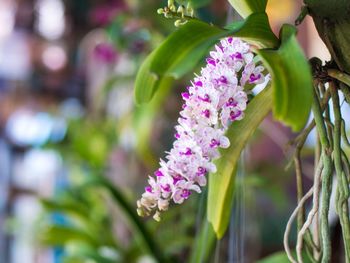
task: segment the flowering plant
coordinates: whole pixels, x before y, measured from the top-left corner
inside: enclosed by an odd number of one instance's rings
[[[247,84],[260,84],[264,82],[263,67],[255,65],[254,55],[250,50],[250,45],[236,38],[228,37],[215,46],[215,51],[210,52],[210,56],[206,60],[208,64],[201,70],[201,74],[195,77],[191,86],[187,87],[187,91],[181,94],[185,101],[176,128],[175,141],[173,147],[166,157],[167,161],[161,160],[160,164],[161,168],[154,173],[155,177],[149,177],[149,183],[141,199],[138,203],[138,211],[140,215],[148,215],[155,211],[154,218],[159,221],[159,212],[168,209],[169,201],[172,200],[176,203],[180,204],[191,195],[192,191],[201,192],[200,188],[207,184],[206,174],[216,172],[216,166],[212,161],[220,157],[219,148],[227,148],[230,144],[229,139],[224,135],[230,123],[242,119],[247,105],[247,95],[243,88]]]
[[[157,11],[167,18],[175,18],[175,26],[180,27],[147,57],[139,71],[135,85],[135,100],[140,104],[150,101],[156,92],[162,88],[164,81],[181,77],[195,66],[218,39],[222,39],[206,60],[207,64],[194,79],[182,97],[185,101],[176,128],[175,141],[165,160],[160,160],[160,167],[149,180],[149,185],[137,203],[139,215],[151,215],[159,221],[161,211],[167,210],[170,202],[181,203],[189,197],[193,191],[198,192],[208,183],[205,176],[209,176],[207,218],[219,239],[224,235],[229,222],[237,164],[240,154],[252,133],[271,110],[275,118],[301,134],[290,143],[296,147],[293,156],[297,181],[298,204],[287,225],[284,240],[285,254],[290,262],[303,262],[303,254],[307,253],[311,262],[331,262],[331,240],[328,216],[330,211],[332,175],[334,169],[337,181],[335,205],[342,229],[346,263],[350,260],[349,185],[350,165],[342,144],[348,144],[345,127],[346,123],[342,116],[339,96],[340,90],[346,102],[350,102],[350,55],[348,32],[350,23],[348,13],[349,3],[334,0],[332,6],[325,0],[318,1],[306,0],[301,12],[294,25],[282,25],[278,39],[271,30],[265,9],[267,0],[228,0],[244,20],[227,25],[224,29],[194,18],[195,11],[192,5],[195,1],[168,1],[168,6]],[[317,30],[331,53],[332,61],[323,65],[319,59],[307,60],[296,38],[297,31],[295,26],[299,25],[308,13],[313,17]],[[310,132],[316,125],[320,149],[315,152],[314,186],[304,195],[303,189],[300,153]],[[264,67],[268,70],[272,81],[247,104],[247,89],[264,81]],[[295,257],[289,246],[289,236],[291,225],[298,214],[296,253]],[[306,219],[304,217],[306,200],[313,195],[313,206]],[[307,126],[311,108],[313,120]],[[313,222],[321,227],[311,228]],[[333,110],[333,118],[330,117],[330,106]],[[260,65],[255,61],[262,61],[264,66]],[[254,58],[253,50],[259,57]]]

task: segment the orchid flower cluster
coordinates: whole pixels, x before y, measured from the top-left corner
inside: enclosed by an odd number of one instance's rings
[[[154,176],[149,176],[148,185],[137,204],[137,211],[140,216],[147,216],[152,215],[155,220],[160,221],[160,212],[167,210],[171,200],[175,203],[180,204],[190,197],[193,192],[201,193],[201,188],[207,184],[206,174],[216,172],[216,167],[213,161],[220,157],[219,148],[229,148],[230,142],[225,133],[231,123],[242,119],[247,105],[247,94],[243,88],[249,84],[256,85],[264,82],[265,78],[262,72],[264,68],[254,62],[254,56],[249,45],[238,38],[229,37],[222,40],[215,47],[215,51],[211,51],[205,67],[201,69],[201,74],[196,76],[182,96],[185,102],[179,117],[175,135],[176,139],[171,150],[167,153],[166,160],[160,160],[160,168],[154,172]]]

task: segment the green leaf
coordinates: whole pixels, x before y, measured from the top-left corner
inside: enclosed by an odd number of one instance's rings
[[[191,6],[191,7],[195,9],[203,7],[209,4],[212,0],[176,0],[176,2],[180,5],[187,5],[188,2]]]
[[[215,244],[216,238],[215,233],[213,229],[211,224],[206,220],[203,220],[200,233],[196,237],[194,246],[192,250],[190,261],[190,263],[198,263],[207,262],[213,248]]]
[[[137,75],[135,85],[135,99],[138,104],[144,103],[149,101],[160,86],[161,80],[166,76],[175,78],[179,78],[195,67],[207,52],[209,48],[220,38],[230,35],[234,35],[255,43],[259,43],[259,46],[266,47],[274,47],[278,46],[278,40],[275,35],[271,31],[266,13],[255,13],[250,16],[244,21],[234,23],[228,26],[226,30],[195,19],[190,20],[183,26],[169,36],[160,46],[149,55],[142,65]]]
[[[257,263],[289,263],[290,261],[287,256],[287,255],[285,251],[279,251],[281,252],[277,252],[263,259],[256,262]],[[312,261],[308,259],[306,255],[304,255],[303,258],[305,263],[311,263]],[[293,251],[293,256],[296,257],[296,253],[294,252]]]
[[[122,191],[116,186],[108,179],[102,176],[96,176],[89,178],[87,182],[82,187],[94,187],[98,186],[103,187],[108,191],[115,202],[122,208],[125,215],[128,219],[128,222],[130,222],[135,230],[139,233],[143,240],[145,245],[148,249],[151,254],[160,262],[168,262],[168,259],[163,255],[163,251],[158,247],[158,243],[153,239],[153,235],[149,231],[149,230],[139,217],[136,212],[136,208],[132,206],[126,198]]]
[[[240,121],[233,123],[226,134],[231,142],[231,146],[227,149],[222,151],[222,156],[216,163],[218,171],[214,174],[209,174],[208,207],[208,220],[212,225],[215,232],[218,238],[221,238],[224,234],[227,228],[229,222],[231,210],[233,202],[233,197],[235,186],[235,176],[237,163],[244,148],[248,140],[257,128],[261,122],[269,112],[272,106],[272,89],[267,87],[249,103],[245,113],[245,117]]]
[[[156,48],[148,57],[147,57],[141,66],[137,74],[135,82],[135,101],[139,104],[150,101],[154,94],[158,85],[159,77],[155,73],[151,71],[150,66],[155,54],[157,50]]]
[[[285,251],[281,251],[283,252],[278,252],[271,255],[263,259],[258,261],[257,263],[288,263],[290,262],[287,256]]]
[[[71,227],[63,226],[54,225],[47,227],[41,235],[40,239],[42,243],[52,246],[64,246],[71,242],[83,242],[92,246],[96,247],[98,246],[97,241],[96,241],[86,233],[79,229]]]
[[[251,43],[261,48],[273,48],[279,46],[279,40],[272,31],[269,22],[267,14],[265,12],[253,13],[243,21],[233,22],[224,28],[231,32],[235,32],[234,35],[243,39],[246,41]]]
[[[215,43],[217,39],[224,35],[225,31],[220,28],[195,19],[188,22],[183,26],[168,37],[156,51],[154,58],[151,63],[150,69],[158,75],[167,75],[172,76],[175,78],[179,78],[195,66],[198,62],[206,53],[209,47]]]
[[[40,199],[40,201],[45,210],[49,212],[60,212],[68,214],[71,214],[80,217],[88,217],[89,213],[89,210],[85,207],[81,205],[79,205],[78,201],[77,203],[69,202],[59,202],[54,200],[44,199]]]
[[[151,167],[152,169],[158,164],[158,160],[155,156],[150,145],[151,141],[151,135],[154,128],[153,122],[156,117],[161,112],[161,108],[170,91],[171,86],[172,82],[172,78],[166,77],[162,79],[160,85],[162,88],[155,95],[151,102],[147,104],[140,105],[136,107],[133,113],[133,127],[135,131],[137,140],[136,147],[137,145],[136,151],[139,156],[144,162],[147,167]]]
[[[102,236],[100,235],[101,229],[105,229],[112,226],[103,220],[98,216],[94,210],[94,206],[91,202],[89,207],[87,207],[83,204],[77,200],[71,200],[66,198],[61,200],[55,200],[41,199],[40,201],[44,208],[46,212],[52,213],[57,212],[62,214],[70,220],[68,221],[78,229],[89,229],[89,236],[95,240],[97,240],[102,244],[110,244],[117,245],[114,240],[112,236],[109,232]]]
[[[244,18],[248,16],[253,13],[260,12],[265,12],[266,7],[267,3],[267,0],[229,0],[230,3],[237,12]]]
[[[120,253],[121,251],[114,249],[115,248],[105,246],[97,248],[92,247],[86,244],[77,242],[77,243],[72,244],[65,250],[65,254],[63,258],[63,263],[84,263],[88,262],[103,263],[117,263],[121,262]],[[104,249],[108,249],[110,253],[106,255],[102,256],[101,253]]]
[[[210,4],[212,0],[191,0],[188,2],[192,4],[190,5],[195,9],[203,7],[209,4],[209,2]]]
[[[307,60],[303,52],[296,39],[296,28],[291,25],[283,25],[281,32],[281,45],[278,50],[267,49],[258,51],[265,65],[268,69],[272,76],[272,82],[274,102],[274,117],[289,126],[295,131],[298,131],[304,127],[308,119],[311,107],[312,99],[312,77],[310,68]]]

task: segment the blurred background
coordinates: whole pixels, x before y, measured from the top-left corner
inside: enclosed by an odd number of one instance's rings
[[[147,177],[156,168],[158,160],[171,145],[173,140],[173,130],[181,104],[180,94],[192,76],[188,76],[164,89],[147,106],[135,107],[133,100],[133,81],[142,61],[174,28],[172,21],[156,14],[156,9],[166,6],[166,1],[154,0],[73,0],[0,0],[0,263],[107,262],[155,262],[156,254],[161,253],[177,262],[253,262],[282,248],[282,238],[286,221],[296,203],[293,169],[286,170],[288,155],[287,143],[295,135],[269,118],[264,122],[245,153],[244,161],[237,185],[237,194],[229,231],[223,240],[217,242],[207,232],[208,251],[199,253],[199,236],[205,234],[205,195],[195,196],[182,206],[175,206],[166,213],[161,223],[134,218],[136,202],[143,190]],[[239,18],[225,0],[205,0],[196,9],[196,15],[206,21],[222,25]],[[272,25],[277,33],[281,23],[292,23],[299,13],[301,4],[292,0],[269,0],[268,11]],[[308,17],[299,28],[299,39],[308,57],[317,56],[324,60],[330,58]],[[304,176],[312,176],[312,153],[305,150],[305,156],[310,155],[309,163],[305,163]],[[147,238],[141,233],[139,224],[145,225],[151,234]],[[148,248],[157,243],[156,253],[150,253]],[[311,150],[314,142],[310,140],[308,144]]]

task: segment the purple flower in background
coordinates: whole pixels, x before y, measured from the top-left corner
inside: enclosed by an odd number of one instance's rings
[[[112,22],[112,21],[116,15],[127,9],[127,7],[124,1],[120,0],[115,0],[108,4],[102,4],[97,6],[92,10],[90,14],[90,18],[93,24],[95,24],[99,26],[105,26]]]
[[[247,84],[259,84],[264,82],[265,78],[262,72],[265,68],[256,65],[253,60],[254,56],[248,44],[236,38],[229,37],[220,41],[215,47],[215,51],[210,52],[210,57],[206,59],[207,65],[201,70],[201,74],[196,76],[186,91],[182,93],[182,97],[185,101],[176,128],[174,147],[168,153],[165,160],[160,160],[160,167],[155,173],[155,177],[149,177],[149,184],[137,203],[139,215],[144,216],[153,215],[154,219],[159,220],[161,211],[167,210],[171,201],[180,204],[190,197],[193,192],[201,193],[201,188],[207,184],[206,174],[216,172],[216,167],[213,161],[220,157],[219,148],[229,148],[230,142],[225,133],[231,123],[242,119],[247,105],[247,95],[243,88]]]
[[[100,61],[101,61],[107,64],[112,64],[116,62],[118,58],[118,53],[116,49],[112,44],[108,43],[101,43],[95,46],[94,53],[95,57]]]

